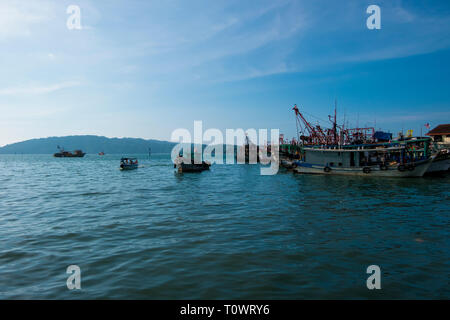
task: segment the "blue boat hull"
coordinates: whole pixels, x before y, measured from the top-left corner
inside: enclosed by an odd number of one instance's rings
[[[120,166],[120,170],[133,170],[138,168],[138,165],[129,165],[121,164]]]

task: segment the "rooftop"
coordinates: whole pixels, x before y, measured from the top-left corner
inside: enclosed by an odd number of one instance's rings
[[[443,135],[450,134],[450,124],[441,124],[443,125],[439,125],[427,133],[427,135],[433,136],[434,135]]]

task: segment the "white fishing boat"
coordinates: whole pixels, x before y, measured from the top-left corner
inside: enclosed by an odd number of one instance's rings
[[[298,157],[298,160],[294,161],[294,172],[301,173],[335,175],[377,176],[382,177],[421,177],[426,173],[437,154],[431,147],[432,139],[428,137],[422,138],[404,137],[402,132],[397,140],[392,140],[392,133],[377,131],[373,127],[359,128],[347,128],[343,125],[337,125],[336,106],[334,116],[328,116],[333,126],[328,128],[317,125],[313,125],[307,121],[296,105],[293,107],[296,117],[298,140],[287,144],[282,140],[280,149],[286,157]]]
[[[294,171],[298,173],[338,175],[374,176],[387,177],[419,177],[423,176],[437,155],[427,156],[424,150],[415,150],[416,156],[411,157],[406,155],[407,153],[405,146],[388,147],[347,149],[349,148],[304,148],[301,160],[296,161]]]

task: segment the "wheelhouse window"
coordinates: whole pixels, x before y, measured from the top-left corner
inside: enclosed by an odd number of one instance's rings
[[[443,140],[442,136],[441,135],[438,135],[434,136],[434,141],[437,142],[442,142]]]

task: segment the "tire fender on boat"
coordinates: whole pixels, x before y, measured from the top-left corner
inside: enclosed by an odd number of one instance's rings
[[[398,166],[398,170],[402,172],[405,171],[405,166],[401,164],[401,165]]]
[[[369,167],[364,167],[363,170],[364,173],[369,174],[371,172],[371,168]]]
[[[327,173],[331,171],[331,168],[327,166],[325,167],[324,168],[324,172],[328,172]]]

